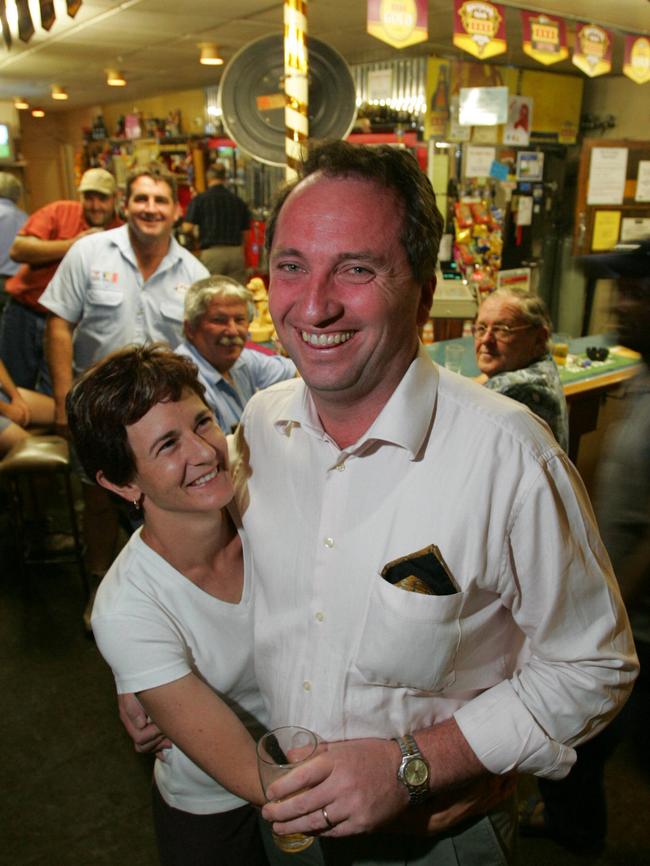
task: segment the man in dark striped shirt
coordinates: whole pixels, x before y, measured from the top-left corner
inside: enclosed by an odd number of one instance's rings
[[[241,283],[246,283],[244,252],[245,235],[250,225],[251,215],[248,207],[243,200],[229,190],[226,185],[227,170],[223,163],[217,163],[205,173],[209,189],[190,200],[182,229],[188,233],[197,228],[201,251],[200,258],[211,274],[221,274],[229,276]]]

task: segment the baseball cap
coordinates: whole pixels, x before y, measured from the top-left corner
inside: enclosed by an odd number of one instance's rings
[[[90,168],[83,175],[78,190],[79,192],[92,191],[101,193],[107,195],[114,195],[116,191],[116,182],[114,177],[111,173],[104,169],[98,168]]]
[[[580,257],[578,260],[587,276],[596,278],[600,277],[613,279],[621,277],[650,277],[650,238],[634,243],[617,245],[611,252]]]

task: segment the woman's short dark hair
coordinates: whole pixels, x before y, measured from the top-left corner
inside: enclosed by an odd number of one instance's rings
[[[156,403],[181,400],[184,390],[191,390],[204,401],[204,388],[197,378],[197,368],[191,360],[176,354],[162,343],[126,347],[109,355],[88,369],[74,385],[66,398],[66,405],[69,427],[77,454],[89,478],[95,481],[98,470],[113,484],[124,485],[132,481],[136,472],[135,458],[128,442],[126,427],[138,422]]]
[[[400,240],[408,258],[414,278],[423,285],[434,276],[440,241],[444,225],[430,181],[420,168],[416,159],[409,151],[388,145],[372,146],[361,146],[342,141],[330,141],[311,145],[300,168],[298,180],[281,188],[275,200],[267,223],[265,241],[267,249],[271,249],[275,230],[281,209],[292,191],[305,178],[319,171],[328,177],[352,177],[372,181],[390,190],[403,205],[403,224]]]

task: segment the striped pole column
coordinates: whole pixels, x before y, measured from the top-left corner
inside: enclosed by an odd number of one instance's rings
[[[307,23],[307,0],[284,0],[284,54],[285,128],[286,178],[289,182],[297,177],[298,167],[301,161],[302,147],[308,136],[308,56],[306,43]]]

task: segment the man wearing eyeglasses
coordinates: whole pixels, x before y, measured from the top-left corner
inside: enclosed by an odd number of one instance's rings
[[[477,365],[485,378],[485,386],[526,405],[548,424],[562,448],[568,449],[568,416],[566,402],[557,368],[548,351],[548,343],[551,331],[551,322],[543,300],[529,293],[510,290],[500,290],[493,293],[481,304],[473,329]]]

